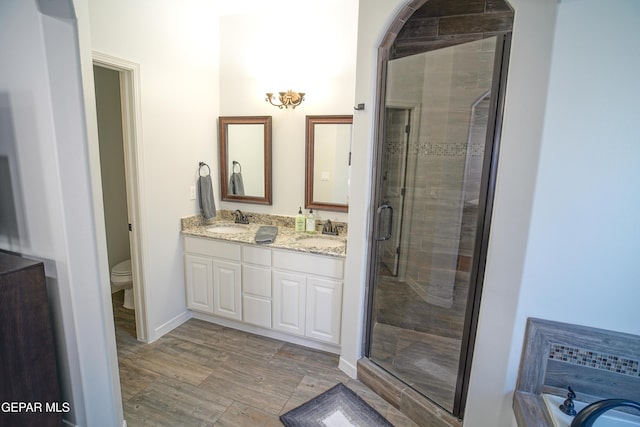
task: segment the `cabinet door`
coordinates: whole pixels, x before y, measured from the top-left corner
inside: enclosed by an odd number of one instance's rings
[[[306,321],[306,325],[305,336],[334,344],[339,344],[340,340],[342,289],[342,282],[310,277],[307,280]]]
[[[241,268],[240,264],[216,260],[213,260],[213,311],[215,315],[230,318],[236,320],[242,320],[241,299]]]
[[[305,331],[305,311],[306,289],[306,276],[278,271],[273,271],[273,300],[272,304],[273,310],[273,329],[279,330],[298,335],[304,335]]]
[[[185,275],[187,299],[187,307],[191,309],[213,314],[213,309],[212,269],[212,262],[210,258],[187,254],[185,256]]]

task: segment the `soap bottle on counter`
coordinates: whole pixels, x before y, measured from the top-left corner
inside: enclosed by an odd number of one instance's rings
[[[316,231],[316,221],[315,217],[313,213],[313,209],[310,209],[309,213],[306,218],[306,232],[312,233]]]
[[[303,232],[305,231],[306,223],[306,219],[301,209],[301,207],[299,207],[299,211],[295,218],[295,231],[298,232]]]

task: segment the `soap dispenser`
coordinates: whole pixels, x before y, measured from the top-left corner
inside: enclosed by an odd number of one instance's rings
[[[300,205],[299,210],[299,211],[295,218],[295,231],[298,232],[303,232],[305,231],[306,223],[306,219],[302,211]]]
[[[306,223],[306,232],[312,233],[316,231],[316,221],[315,217],[313,213],[313,209],[310,209],[308,216],[307,214]]]

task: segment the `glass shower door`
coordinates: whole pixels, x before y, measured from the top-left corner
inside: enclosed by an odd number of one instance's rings
[[[374,248],[375,259],[370,284],[372,291],[369,320],[368,358],[440,406],[455,414],[460,411],[460,375],[465,372],[465,353],[468,343],[470,301],[476,289],[473,265],[478,261],[477,227],[483,222],[493,136],[492,90],[494,81],[494,62],[500,54],[496,37],[484,39],[388,61],[385,94],[384,143],[379,147],[380,163],[376,201],[384,206],[392,205],[393,216],[383,209],[377,218],[376,226],[378,243]],[[411,138],[407,137],[405,147],[398,143],[400,111],[391,107],[401,105],[411,118]]]

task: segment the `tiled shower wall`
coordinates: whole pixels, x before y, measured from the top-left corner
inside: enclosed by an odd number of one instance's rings
[[[464,313],[473,245],[475,236],[476,216],[488,110],[488,94],[492,79],[495,39],[491,38],[453,47],[391,61],[389,65],[389,81],[395,82],[387,88],[387,105],[411,106],[413,113],[408,152],[405,205],[401,249],[400,279],[406,281],[427,302],[445,310],[449,309],[452,335],[459,338]],[[402,155],[401,141],[387,140],[388,156]],[[393,78],[396,73],[402,73],[402,78]]]

